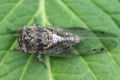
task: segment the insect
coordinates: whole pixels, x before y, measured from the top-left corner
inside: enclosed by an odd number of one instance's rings
[[[81,33],[75,33],[78,34],[82,34],[84,35],[82,36],[87,36],[83,34],[91,34],[90,33],[90,32],[84,29],[80,28],[66,28],[66,31],[63,30],[59,28],[43,28],[39,26],[35,25],[34,25],[30,27],[25,26],[21,29],[16,32],[19,32],[18,42],[19,44],[19,48],[16,49],[22,51],[25,53],[30,53],[35,54],[37,55],[40,62],[46,66],[45,62],[42,60],[41,55],[55,56],[62,57],[76,56],[80,56],[80,54],[76,54],[64,53],[64,51],[68,50],[70,48],[75,45],[79,43],[82,43],[83,39],[81,35],[81,37],[74,35],[70,32],[69,32],[70,30],[79,32]],[[98,35],[102,34],[103,35],[106,33],[99,31],[92,31],[98,34]],[[100,48],[100,50],[104,51],[104,48]],[[97,49],[93,49],[94,52]],[[89,39],[91,38],[90,36]],[[95,39],[94,37],[93,39]]]
[[[38,59],[39,59],[41,63],[45,65],[44,61],[41,59],[41,55],[45,54],[43,55],[56,56],[65,56],[64,54],[61,54],[63,51],[69,49],[71,46],[76,44],[80,42],[81,40],[82,39],[78,36],[76,36],[69,32],[64,32],[61,30],[60,29],[56,30],[55,30],[51,28],[42,28],[35,25],[36,26],[33,26],[29,27],[25,26],[21,29],[16,32],[19,32],[18,42],[19,44],[19,48],[16,49],[22,51],[25,53],[29,53],[36,54],[38,55]],[[68,55],[66,56],[71,56],[72,55]],[[78,55],[74,55],[72,56],[76,56]]]

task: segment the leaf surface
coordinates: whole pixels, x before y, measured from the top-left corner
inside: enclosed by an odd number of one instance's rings
[[[114,34],[118,36],[119,38],[120,30],[119,31],[120,23],[120,1],[118,0],[103,0],[105,1],[97,0],[76,0],[78,1],[72,0],[0,0],[0,54],[0,80],[54,80],[106,80],[119,80],[120,78],[120,53],[120,49],[119,51],[120,45],[120,39],[104,40],[99,39],[99,33],[98,35],[91,30],[97,30]],[[35,54],[25,54],[21,52],[10,51],[18,46],[17,40],[17,36],[16,34],[12,34],[7,31],[7,27],[13,30],[20,29],[25,25],[29,25],[28,26],[33,24],[34,18],[37,18],[37,21],[39,25],[44,27],[49,26],[53,26],[53,28],[59,26],[66,28],[69,28],[80,27],[88,29],[91,33],[92,37],[97,38],[94,40],[87,40],[82,43],[82,41],[77,47],[73,47],[72,50],[75,54],[78,54],[83,52],[92,53],[92,50],[95,49],[105,48],[106,51],[101,54],[95,55],[75,57],[76,58],[65,58],[51,57],[45,56],[45,58],[44,59],[48,67],[47,69],[39,62]],[[89,35],[86,31],[85,35],[89,37]],[[79,37],[82,34],[78,33]],[[72,33],[75,33],[74,29]]]

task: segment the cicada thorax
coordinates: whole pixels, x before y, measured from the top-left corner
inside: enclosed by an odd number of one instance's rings
[[[19,45],[22,51],[31,53],[35,53],[42,52],[45,48],[46,47],[47,47],[49,43],[49,39],[48,41],[49,37],[49,35],[47,30],[43,28],[41,28],[34,26],[36,27],[28,27],[30,28],[25,27],[21,29],[20,34],[18,41],[19,41]]]

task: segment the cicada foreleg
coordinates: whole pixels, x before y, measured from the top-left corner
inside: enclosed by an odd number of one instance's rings
[[[39,55],[37,56],[39,61],[40,61],[40,63],[44,65],[45,68],[47,68],[47,66],[43,59],[42,60],[41,54],[37,54]]]

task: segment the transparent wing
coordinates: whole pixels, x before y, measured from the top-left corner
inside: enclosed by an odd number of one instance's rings
[[[73,54],[72,52],[70,52],[70,49],[69,49],[71,45],[70,44],[72,44],[71,42],[61,43],[60,44],[54,45],[51,47],[44,51],[44,53],[45,55],[49,55],[49,56],[58,56],[58,57],[72,57],[72,56],[77,56],[76,54]],[[68,49],[69,49],[69,50]]]
[[[75,28],[63,28],[64,31],[70,32],[74,34],[79,36],[84,39],[83,41],[75,46],[74,47],[77,51],[83,53],[98,52],[102,50],[103,50],[104,47],[108,48],[106,49],[110,51],[118,46],[119,40],[119,39],[118,35],[108,32],[106,32],[98,30],[89,30],[82,28],[77,27]]]
[[[73,50],[68,49],[64,51],[62,50],[63,51],[59,51],[55,52],[57,51],[51,51],[53,50],[49,51],[45,51],[45,54],[47,52],[47,54],[44,55],[50,56],[61,57],[72,57],[79,56],[79,54],[75,54],[75,53],[71,51]]]
[[[44,54],[48,56],[52,56],[55,57],[53,56],[58,57],[73,57],[82,56],[86,56],[94,54],[98,54],[104,52],[104,49],[102,48],[95,49],[93,50],[88,50],[89,49],[85,48],[87,50],[84,51],[80,51],[79,53],[79,49],[78,51],[76,47],[76,49],[72,47],[67,49],[64,49],[62,48],[57,47],[46,51],[44,51]]]
[[[59,29],[61,33],[62,31],[65,32],[71,32],[73,34],[77,35],[86,39],[110,39],[117,38],[119,37],[115,34],[108,32],[97,30],[90,30],[83,28],[78,27],[74,27],[70,28],[60,28],[56,29],[59,33]],[[97,38],[95,36],[96,34]],[[93,37],[93,35],[94,35],[94,36]]]
[[[83,38],[83,41],[79,43],[78,44],[73,46],[74,47],[69,49],[69,45],[68,47],[65,43],[63,44],[59,44],[59,45],[49,49],[44,52],[44,54],[51,56],[64,57],[72,57],[80,55],[83,56],[96,53],[103,53],[103,51],[105,51],[112,50],[112,49],[116,48],[119,41],[119,39],[117,35],[112,33],[102,31],[98,30],[88,30],[83,28],[76,27],[72,28],[48,28],[48,29],[57,33],[57,34],[64,35],[64,32],[69,32],[80,37],[81,38]],[[105,48],[103,47],[107,47],[107,49]]]
[[[75,35],[85,39],[94,39],[92,40],[99,39],[106,39],[104,40],[109,39],[118,39],[119,38],[118,35],[108,32],[97,30],[89,30],[84,28],[76,27],[70,27],[66,28],[68,27],[64,28],[60,27],[58,28],[47,28],[50,29],[52,31],[56,32],[57,34],[64,35],[64,32],[69,32]],[[96,38],[96,36],[97,36],[97,37]]]

